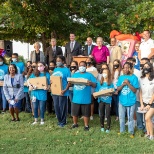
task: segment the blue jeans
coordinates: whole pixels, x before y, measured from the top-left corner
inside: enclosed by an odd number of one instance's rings
[[[38,118],[38,108],[40,108],[40,115],[41,119],[44,119],[44,115],[45,111],[46,101],[41,101],[36,99],[36,102],[33,102],[34,114],[34,118]]]
[[[119,102],[119,113],[120,127],[120,133],[125,132],[125,113],[127,110],[128,124],[128,132],[132,134],[134,134],[134,113],[136,104],[135,104],[132,106],[128,107],[124,106]]]
[[[26,111],[31,112],[31,105],[29,96],[28,92],[23,93],[25,94],[25,101],[26,99],[25,109]]]
[[[3,110],[5,110],[7,105],[7,101],[4,94],[3,87],[0,87],[0,98],[2,98],[2,104]]]
[[[54,106],[55,108],[55,112],[57,116],[58,121],[58,125],[63,126],[66,124],[67,109],[67,96],[61,96],[53,95],[52,98],[53,96]]]
[[[114,94],[113,95],[112,97],[115,105],[115,109],[116,117],[119,117],[119,96]]]
[[[138,113],[137,111],[139,106],[140,108],[140,102],[137,101],[136,104],[136,108],[135,108],[137,120],[137,128],[140,130],[144,130],[142,131],[146,132],[146,128],[144,124],[143,118],[143,114],[142,113]]]

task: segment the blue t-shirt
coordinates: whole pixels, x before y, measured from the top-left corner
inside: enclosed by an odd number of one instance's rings
[[[90,104],[91,102],[91,86],[83,85],[74,85],[73,88],[73,98],[72,102],[78,104]],[[74,73],[72,77],[73,78],[80,78],[87,79],[92,82],[95,83],[96,83],[96,79],[92,74],[87,72],[83,73],[79,73],[81,72],[77,73]]]
[[[125,85],[119,93],[119,102],[124,106],[133,106],[136,102],[136,95],[126,84],[126,87]],[[134,74],[130,75],[124,75],[120,76],[117,83],[117,87],[121,86],[123,84],[124,80],[128,80],[133,87],[137,89],[139,88],[139,84],[138,79]]]
[[[47,99],[47,90],[39,89],[35,89],[37,90],[32,90],[31,93],[31,97],[33,97],[33,96],[37,98],[35,99],[42,101],[46,101]],[[42,73],[40,73],[39,77],[41,77],[46,76],[48,85],[50,84],[50,75],[47,71],[46,74]],[[32,75],[28,78],[34,78],[37,77],[33,74],[30,74]]]
[[[2,65],[0,65],[0,81],[3,81],[4,80],[4,76],[8,73],[8,66],[4,64]]]
[[[98,83],[97,81],[97,86],[95,90],[97,92],[108,89],[112,89],[110,88],[114,89],[114,85],[112,83],[109,85],[105,82],[103,82],[102,86],[99,81]],[[102,97],[98,97],[98,103],[103,102],[107,103],[111,103],[112,101],[112,96],[100,96]]]
[[[135,63],[134,68],[138,69],[139,71],[140,69],[140,62],[138,56],[138,52],[136,51],[135,50],[132,56],[133,57],[136,59],[136,65]]]
[[[24,71],[25,67],[23,62],[19,61],[20,62],[13,62],[10,64],[15,64],[17,68],[18,72],[18,74],[22,74]]]
[[[61,76],[62,78],[62,90],[66,89],[68,83],[67,80],[68,77],[71,77],[71,73],[69,69],[66,67],[60,68],[62,67],[58,67],[56,68],[55,68],[52,75],[55,76]],[[65,96],[69,96],[69,90],[68,90],[62,95]]]

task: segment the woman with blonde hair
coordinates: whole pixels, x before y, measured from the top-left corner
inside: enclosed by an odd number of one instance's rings
[[[41,46],[39,42],[35,42],[34,45],[34,49],[36,50],[31,51],[30,58],[30,62],[31,60],[33,64],[33,62],[38,63],[39,61],[44,62],[45,58],[44,57],[44,53],[41,51],[40,50]]]

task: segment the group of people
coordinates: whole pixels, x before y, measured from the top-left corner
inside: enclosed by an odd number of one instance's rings
[[[24,67],[24,63],[19,61],[17,52],[12,54],[12,61],[9,66],[5,65],[4,57],[0,56],[0,80],[4,82],[0,89],[2,101],[3,114],[6,110],[8,101],[9,106],[9,110],[12,118],[11,121],[20,121],[19,114],[23,99],[25,99],[25,110],[32,113],[34,117],[34,121],[32,125],[38,124],[38,116],[41,120],[39,124],[44,125],[44,117],[46,109],[51,114],[53,107],[58,121],[58,127],[64,127],[67,122],[67,116],[69,112],[73,118],[73,122],[72,129],[78,127],[78,118],[82,117],[84,121],[84,130],[87,131],[90,129],[89,124],[89,120],[93,120],[94,108],[94,103],[97,101],[99,105],[97,110],[100,118],[100,130],[103,132],[109,133],[111,129],[111,107],[114,103],[116,118],[115,120],[120,122],[120,133],[125,133],[125,119],[128,118],[128,131],[133,138],[134,136],[134,121],[137,121],[137,128],[145,133],[145,137],[151,140],[154,140],[153,131],[153,124],[151,120],[154,114],[154,69],[151,61],[154,54],[154,42],[150,37],[150,32],[146,30],[143,33],[143,42],[135,44],[135,50],[132,56],[128,58],[123,66],[121,63],[122,53],[121,48],[117,45],[117,41],[115,38],[111,38],[111,45],[108,49],[103,43],[103,39],[99,36],[96,41],[97,46],[92,44],[92,38],[88,37],[87,40],[87,44],[84,51],[81,46],[75,39],[75,34],[71,33],[70,36],[70,42],[66,44],[64,56],[61,48],[56,45],[56,38],[51,38],[51,46],[46,49],[44,54],[40,49],[40,45],[37,41],[34,45],[35,50],[31,52],[30,61],[29,59]],[[62,88],[61,95],[53,95],[50,91],[50,86],[55,82],[49,79],[51,75],[54,76],[61,76],[62,80]],[[42,89],[37,89],[37,85],[32,85],[28,82],[30,78],[44,77],[45,76],[47,80],[47,86]],[[79,78],[88,79],[88,83],[83,85],[73,84],[67,81],[67,78]],[[93,97],[93,93],[107,89],[113,89],[115,93],[108,95],[104,95],[97,98]],[[73,56],[87,56],[86,60],[78,62],[73,61]],[[88,71],[97,72],[96,77]],[[103,125],[107,119],[107,126]],[[144,111],[145,113],[139,113],[138,111]]]

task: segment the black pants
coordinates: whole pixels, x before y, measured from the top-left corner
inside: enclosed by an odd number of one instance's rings
[[[101,128],[104,128],[105,112],[106,109],[107,126],[107,129],[110,129],[111,120],[110,111],[111,109],[110,104],[102,102],[100,102],[99,105],[100,116],[100,120]]]
[[[53,100],[50,92],[48,92],[47,95],[47,100],[46,105],[47,111],[49,114],[52,113],[53,109]]]

